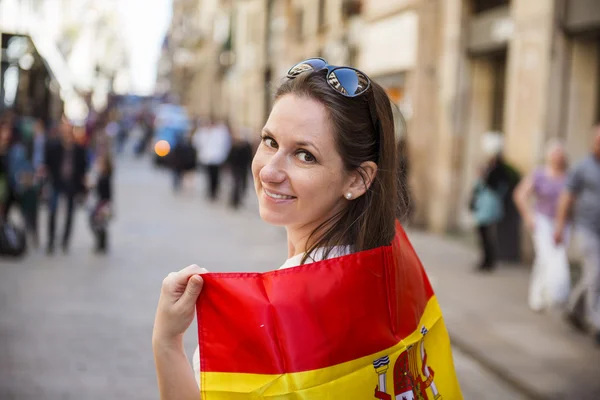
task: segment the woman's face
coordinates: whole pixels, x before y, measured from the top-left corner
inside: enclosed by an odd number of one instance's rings
[[[548,151],[547,158],[547,162],[553,167],[559,169],[564,169],[566,165],[566,155],[563,147],[559,145],[555,145]]]
[[[271,224],[297,229],[307,229],[310,233],[320,224],[347,205],[347,200],[343,197],[351,184],[352,176],[345,171],[342,160],[335,146],[334,136],[324,105],[314,100],[289,94],[277,100],[262,133],[262,141],[257,151],[252,164],[252,171],[262,219]]]

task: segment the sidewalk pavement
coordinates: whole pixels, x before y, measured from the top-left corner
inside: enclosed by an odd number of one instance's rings
[[[560,399],[595,400],[600,399],[600,347],[595,346],[591,337],[576,332],[557,314],[535,314],[526,306],[530,267],[523,265],[500,265],[495,272],[488,274],[475,273],[473,268],[477,260],[476,249],[455,240],[417,231],[410,231],[409,236],[427,271],[442,308],[453,345],[514,386],[530,399]]]

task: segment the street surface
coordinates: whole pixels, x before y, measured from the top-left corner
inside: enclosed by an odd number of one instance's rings
[[[253,191],[249,193],[246,206],[237,212],[226,208],[226,193],[222,191],[220,202],[212,204],[205,200],[203,178],[179,195],[171,193],[170,177],[166,172],[154,169],[147,160],[133,160],[126,157],[116,165],[116,218],[110,229],[110,253],[103,257],[92,253],[92,238],[84,211],[77,213],[72,244],[69,254],[58,252],[48,258],[43,251],[31,252],[21,261],[0,260],[0,400],[67,400],[158,399],[151,344],[151,335],[155,309],[162,280],[168,273],[194,263],[213,271],[263,271],[277,268],[287,256],[285,231],[262,222],[258,215]],[[506,383],[456,348],[455,361],[465,400],[524,399]],[[194,324],[186,336],[186,348],[191,357],[196,341]],[[45,213],[41,213],[40,224],[44,244],[46,222]],[[445,263],[444,254],[437,254],[438,263]],[[59,233],[63,225],[59,215]]]

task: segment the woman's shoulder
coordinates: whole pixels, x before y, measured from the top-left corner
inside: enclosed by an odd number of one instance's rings
[[[340,245],[327,248],[318,248],[312,251],[307,258],[305,264],[321,261],[327,259],[331,259],[344,256],[353,253],[351,246],[347,245]],[[285,261],[278,269],[284,269],[293,267],[300,266],[304,257],[305,253],[301,253],[294,256]]]

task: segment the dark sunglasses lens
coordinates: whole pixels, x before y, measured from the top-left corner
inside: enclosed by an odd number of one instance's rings
[[[353,97],[365,92],[368,88],[369,84],[368,78],[360,72],[349,68],[337,68],[328,75],[328,83],[337,91],[347,96]]]
[[[304,72],[309,71],[318,71],[326,67],[327,63],[323,60],[316,58],[312,59],[309,59],[297,64],[288,71],[287,76],[290,77],[295,77]]]

